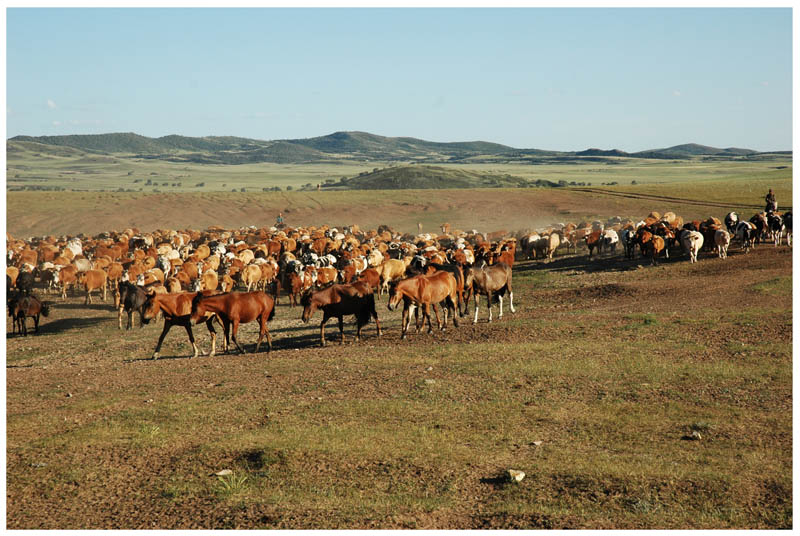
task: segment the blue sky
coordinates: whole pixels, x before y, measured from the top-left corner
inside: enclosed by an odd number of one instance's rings
[[[131,132],[154,137],[172,134],[192,136],[230,135],[264,139],[307,138],[344,130],[358,130],[386,136],[409,136],[440,142],[482,140],[523,148],[581,150],[590,147],[634,151],[692,142],[722,147],[744,147],[760,150],[792,149],[792,15],[790,9],[541,9],[276,9],[14,9],[7,9],[7,136]]]

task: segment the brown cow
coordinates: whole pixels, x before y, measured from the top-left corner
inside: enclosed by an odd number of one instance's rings
[[[31,316],[34,320],[35,328],[35,332],[38,333],[39,327],[39,322],[40,314],[46,317],[49,315],[49,305],[43,303],[33,295],[20,297],[14,304],[12,313],[14,324],[19,327],[19,331],[23,336],[27,336],[27,331],[26,318]]]
[[[91,292],[95,290],[102,290],[102,297],[103,301],[106,301],[107,293],[107,276],[105,271],[96,269],[92,269],[81,273],[78,276],[78,284],[84,286],[86,293],[86,299],[85,304],[91,304]]]
[[[67,299],[67,291],[69,287],[77,286],[77,270],[73,265],[69,265],[62,268],[55,276],[56,283],[61,284],[61,291],[62,299]]]

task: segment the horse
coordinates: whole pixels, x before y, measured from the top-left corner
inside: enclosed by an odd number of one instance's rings
[[[199,292],[191,301],[191,319],[194,324],[206,319],[208,313],[214,313],[221,319],[226,335],[232,327],[231,337],[240,353],[245,353],[235,337],[240,323],[248,323],[258,319],[260,327],[259,337],[253,353],[257,353],[265,334],[270,352],[272,348],[271,336],[268,331],[267,322],[274,317],[275,300],[263,291],[248,292],[233,292],[210,296],[205,296]]]
[[[377,326],[377,335],[381,337],[382,333],[376,309],[373,290],[368,283],[360,281],[352,284],[335,284],[319,291],[304,293],[301,299],[301,304],[304,308],[301,319],[304,323],[308,323],[316,310],[320,308],[323,312],[323,317],[320,327],[321,346],[325,346],[324,326],[331,317],[337,317],[341,338],[340,343],[344,343],[343,322],[343,315],[355,315],[357,323],[356,343],[360,340],[362,328],[369,323],[370,316],[374,318]]]
[[[160,313],[164,315],[164,326],[151,359],[158,359],[161,346],[166,335],[173,325],[183,326],[186,330],[193,349],[193,357],[197,357],[200,353],[196,345],[191,327],[191,321],[190,317],[192,300],[198,293],[189,292],[185,293],[166,294],[145,293],[145,299],[140,310],[142,325],[148,323]],[[216,332],[213,327],[212,322],[216,316],[209,314],[205,321],[212,339],[210,356],[215,356],[216,338]],[[200,295],[211,296],[221,293],[217,290],[200,291]],[[228,339],[227,328],[225,327],[224,350],[227,353]],[[203,351],[201,355],[208,355]]]
[[[466,270],[465,277],[465,285],[474,295],[475,306],[473,324],[477,323],[479,306],[479,295],[487,295],[488,322],[492,322],[492,313],[491,306],[494,296],[498,296],[500,307],[499,317],[502,318],[503,312],[503,297],[505,293],[509,294],[511,312],[516,313],[513,304],[512,277],[512,270],[510,266],[501,262],[490,266],[484,265],[471,267]]]
[[[457,301],[457,282],[450,272],[438,271],[430,275],[420,275],[400,280],[391,284],[389,292],[390,298],[387,306],[389,310],[394,310],[402,299],[404,304],[402,320],[402,339],[405,339],[410,321],[410,314],[417,307],[421,307],[423,312],[423,324],[426,317],[428,321],[429,333],[433,332],[428,306],[432,306],[437,319],[437,326],[444,331],[446,327],[448,311],[452,308],[454,326],[458,327],[457,316],[455,312]],[[445,301],[444,314],[444,323],[441,322],[437,311],[436,304]]]

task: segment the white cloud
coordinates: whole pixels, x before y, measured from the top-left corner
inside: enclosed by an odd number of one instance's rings
[[[54,126],[59,126],[63,123],[60,121],[53,121],[52,124]]]
[[[47,99],[47,107],[50,109],[56,109],[57,107],[56,103],[51,99]]]
[[[769,82],[767,81],[763,81],[762,80],[761,85],[765,87],[769,86]]]
[[[672,93],[672,95],[676,97],[680,97],[681,96],[681,92],[678,90],[673,90]]]

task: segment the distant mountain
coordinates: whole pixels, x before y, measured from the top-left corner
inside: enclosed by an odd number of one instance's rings
[[[287,163],[333,162],[340,161],[389,161],[413,163],[494,163],[499,162],[546,163],[617,162],[619,158],[645,158],[678,159],[701,157],[727,158],[746,157],[761,154],[749,149],[731,148],[723,149],[691,143],[667,148],[629,153],[615,149],[607,150],[592,148],[578,152],[550,151],[535,149],[519,149],[500,144],[482,141],[460,142],[434,142],[408,137],[386,137],[364,132],[336,132],[313,138],[269,141],[229,136],[190,137],[175,135],[151,138],[132,133],[115,133],[92,135],[40,136],[17,136],[7,141],[7,155],[20,150],[19,143],[37,143],[45,153],[48,147],[70,148],[89,153],[113,154],[120,157],[155,158],[169,161],[222,164],[235,164],[264,162]]]
[[[712,155],[737,156],[744,156],[756,154],[759,152],[750,149],[732,148],[727,148],[723,149],[692,143],[661,149],[656,149],[634,153],[633,156],[640,155],[651,155],[656,154],[674,156],[689,156]]]

